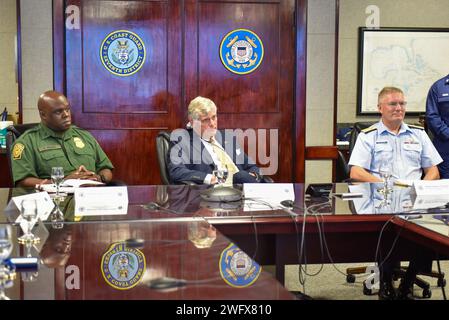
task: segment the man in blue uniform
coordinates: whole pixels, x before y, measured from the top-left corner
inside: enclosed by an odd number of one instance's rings
[[[402,90],[394,87],[385,87],[378,94],[378,109],[381,114],[381,120],[377,123],[361,132],[358,137],[350,158],[350,177],[355,180],[363,182],[381,182],[380,171],[380,163],[385,159],[389,159],[391,166],[391,174],[393,178],[407,180],[418,180],[422,178],[428,180],[439,179],[439,172],[437,166],[442,160],[423,128],[419,126],[408,125],[403,122],[406,109],[406,102]],[[412,298],[412,290],[414,281],[418,272],[431,267],[432,259],[424,255],[417,254],[416,258],[411,261],[405,277],[400,285],[399,298]],[[387,260],[381,266],[381,287],[379,293],[380,299],[393,299],[397,298],[392,281],[393,270],[397,263]]]
[[[441,178],[445,179],[449,179],[449,75],[440,79],[433,84],[429,90],[426,105],[426,117],[427,125],[433,135],[433,142],[444,161],[438,165]]]

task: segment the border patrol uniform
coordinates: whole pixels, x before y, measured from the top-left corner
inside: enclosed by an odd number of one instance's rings
[[[423,127],[402,123],[399,133],[396,135],[388,130],[381,120],[377,123],[361,132],[358,137],[350,158],[349,165],[362,167],[372,174],[380,178],[379,171],[379,166],[383,156],[385,156],[392,160],[392,164],[393,168],[392,173],[394,179],[413,180],[419,180],[422,178],[423,168],[427,168],[441,163],[442,159],[430,140]]]
[[[429,90],[426,105],[426,119],[428,128],[429,128],[434,136],[433,141],[436,148],[444,160],[444,162],[439,165],[439,169],[441,178],[448,179],[449,177],[449,75],[434,83]]]
[[[17,139],[12,147],[11,161],[14,183],[28,177],[34,177],[48,180],[51,176],[51,168],[58,166],[63,167],[65,176],[76,170],[83,164],[87,169],[96,173],[103,169],[114,169],[113,165],[92,135],[87,131],[72,125],[69,129],[62,134],[55,132],[41,123],[37,126],[28,130]]]

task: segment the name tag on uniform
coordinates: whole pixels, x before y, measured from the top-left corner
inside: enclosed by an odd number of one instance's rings
[[[442,97],[446,97],[449,96],[449,93],[444,93],[443,92]]]
[[[402,142],[406,145],[408,144],[409,145],[417,145],[421,144],[419,142],[414,140],[409,140],[411,141],[406,141]]]
[[[388,144],[388,141],[376,141],[376,144]]]
[[[52,150],[62,149],[61,145],[46,145],[48,146],[43,146],[38,148],[39,151],[41,152],[45,151]]]

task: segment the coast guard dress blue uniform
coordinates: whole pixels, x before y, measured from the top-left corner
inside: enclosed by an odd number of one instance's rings
[[[428,127],[434,136],[433,142],[444,161],[444,162],[438,165],[441,178],[448,179],[449,177],[449,75],[434,83],[429,90],[426,105],[426,119]]]
[[[412,180],[421,180],[423,169],[437,165],[443,161],[423,128],[419,126],[409,125],[402,123],[401,127],[397,135],[389,131],[382,121],[380,121],[372,126],[361,131],[351,154],[349,165],[362,167],[375,176],[380,178],[379,171],[379,166],[383,157],[391,158],[393,179]]]

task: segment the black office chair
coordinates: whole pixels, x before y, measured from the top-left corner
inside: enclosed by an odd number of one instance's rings
[[[11,182],[10,180],[11,186],[12,187],[14,187],[14,184],[12,170],[11,145],[15,142],[15,140],[20,136],[26,131],[38,125],[40,123],[29,123],[25,124],[20,124],[14,125],[7,127],[6,140],[6,149],[8,160],[10,172]]]
[[[358,136],[362,130],[367,128],[376,123],[377,122],[356,122],[351,133],[350,139],[349,150],[350,154],[351,154]],[[346,270],[347,275],[346,279],[349,284],[355,282],[355,274],[361,274],[366,273],[367,266],[360,267],[348,268]],[[431,296],[430,284],[422,279],[417,277],[414,283],[419,286],[423,291],[423,298],[430,298]],[[419,273],[422,275],[437,278],[437,284],[439,287],[443,287],[446,285],[446,281],[444,278],[444,273],[440,273],[436,271],[432,271],[429,273]],[[397,279],[404,277],[407,269],[406,267],[402,267],[396,271],[394,277]],[[363,291],[365,295],[372,295],[372,290],[367,288],[364,282],[363,287]],[[349,165],[346,163],[347,170],[349,179]]]
[[[169,186],[170,182],[168,168],[167,164],[169,148],[170,148],[170,132],[166,131],[160,131],[156,139],[156,144],[158,161],[162,183]],[[262,182],[268,183],[272,183],[274,182],[272,178],[268,176],[262,176],[261,174],[260,178]],[[179,184],[195,185],[195,183],[191,181],[183,181]]]
[[[350,171],[348,162],[345,157],[343,153],[339,149],[338,156],[336,164],[336,182],[346,182],[350,181]],[[362,130],[367,128],[376,123],[377,122],[355,122],[349,137],[349,148],[348,146],[349,154],[349,158],[351,154],[359,134]]]

